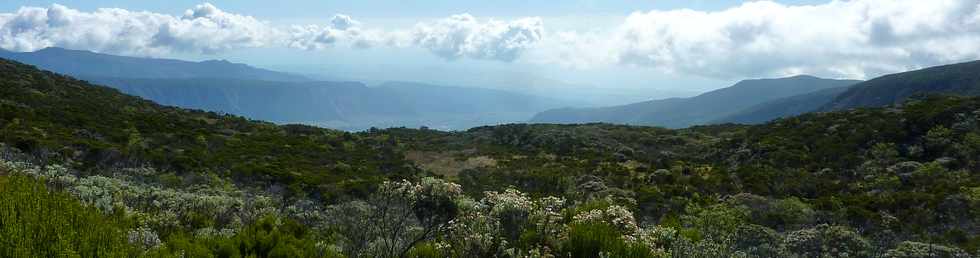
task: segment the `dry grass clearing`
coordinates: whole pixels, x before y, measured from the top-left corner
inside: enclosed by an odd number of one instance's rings
[[[448,152],[414,151],[410,151],[406,153],[406,158],[410,160],[422,168],[435,174],[444,176],[451,179],[455,179],[461,171],[468,169],[472,169],[497,166],[497,161],[487,156],[481,156],[471,157],[464,159],[457,158],[458,151]]]

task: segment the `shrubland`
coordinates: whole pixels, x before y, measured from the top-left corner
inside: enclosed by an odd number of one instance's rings
[[[256,257],[937,257],[970,257],[980,250],[980,98],[924,96],[894,107],[807,114],[753,126],[729,124],[678,129],[601,124],[565,125],[499,125],[454,132],[397,128],[352,133],[299,125],[276,125],[224,114],[166,107],[81,81],[5,61],[0,63],[0,166],[1,257],[37,256]]]

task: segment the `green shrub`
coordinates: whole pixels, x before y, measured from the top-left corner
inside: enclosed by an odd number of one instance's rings
[[[571,225],[568,234],[568,238],[562,243],[561,254],[571,254],[576,257],[600,257],[600,253],[606,257],[657,257],[654,252],[644,245],[636,243],[627,243],[617,229],[610,225],[603,223],[584,223]]]
[[[43,182],[24,176],[0,177],[0,257],[132,257],[140,251],[126,242],[125,223],[122,219],[104,216],[96,209],[84,206],[78,201],[63,193],[49,191]]]

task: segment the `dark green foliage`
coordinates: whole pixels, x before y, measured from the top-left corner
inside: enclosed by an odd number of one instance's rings
[[[574,254],[574,257],[600,257],[600,252],[611,257],[637,258],[642,257],[656,257],[653,251],[643,245],[626,242],[621,234],[614,228],[606,224],[598,223],[584,223],[571,225],[568,234],[568,239],[561,245],[561,254]]]
[[[316,246],[316,236],[309,229],[290,220],[283,220],[273,217],[266,217],[246,227],[240,232],[231,237],[213,236],[190,236],[183,234],[176,234],[167,239],[165,246],[157,250],[152,250],[148,256],[179,256],[182,252],[185,257],[267,257],[271,258],[308,257],[341,257],[327,250],[322,250]]]
[[[78,201],[63,193],[51,192],[43,183],[24,176],[0,176],[0,257],[132,257],[140,251],[126,242],[125,221],[112,217],[106,217],[94,208],[82,206]]]
[[[25,152],[42,156],[49,162],[80,164],[82,168],[94,169],[148,163],[156,167],[181,173],[206,171],[231,176],[245,183],[282,184],[302,193],[329,198],[364,193],[364,182],[373,185],[385,178],[411,176],[416,172],[396,150],[398,142],[383,134],[352,134],[338,131],[302,126],[283,126],[248,120],[240,117],[161,106],[135,97],[124,95],[113,89],[91,85],[71,78],[36,70],[32,67],[7,61],[0,61],[0,140]]]
[[[426,243],[428,244],[422,244],[413,248],[407,255],[407,257],[414,258],[440,258],[449,257],[437,249],[435,245]]]

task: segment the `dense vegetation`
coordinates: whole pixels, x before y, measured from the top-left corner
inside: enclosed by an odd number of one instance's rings
[[[0,176],[0,237],[0,257],[124,257],[135,254],[136,248],[127,244],[124,230],[125,224],[102,215],[96,209],[84,206],[66,194],[49,192],[44,184],[27,177],[19,175],[10,177]]]
[[[28,66],[2,61],[0,68],[3,79],[0,83],[0,141],[38,157],[43,161],[73,165],[92,173],[109,168],[147,165],[182,174],[181,178],[192,181],[200,175],[217,174],[247,181],[275,183],[299,193],[326,194],[322,198],[365,191],[367,186],[376,184],[388,175],[410,175],[417,172],[395,153],[394,140],[380,134],[355,134],[300,125],[282,126],[249,120],[241,117],[161,106],[105,87],[94,87],[82,81],[50,73],[39,72]]]
[[[114,249],[139,256],[238,257],[662,257],[969,257],[980,252],[980,99],[960,97],[924,97],[897,107],[808,114],[756,126],[720,125],[675,130],[602,124],[568,125],[501,125],[454,132],[401,128],[350,133],[297,125],[279,126],[233,116],[165,107],[108,89],[3,60],[0,71],[0,173],[30,189],[0,187],[4,197],[30,191],[58,196],[30,201],[3,202],[3,212],[31,209],[36,202],[67,207],[91,220],[103,221],[126,242],[92,243],[98,247],[126,244],[130,247]],[[31,246],[30,253],[42,256],[64,248]],[[29,180],[42,180],[51,190],[42,188]],[[91,237],[81,232],[66,240]],[[60,223],[35,227],[56,229]]]

